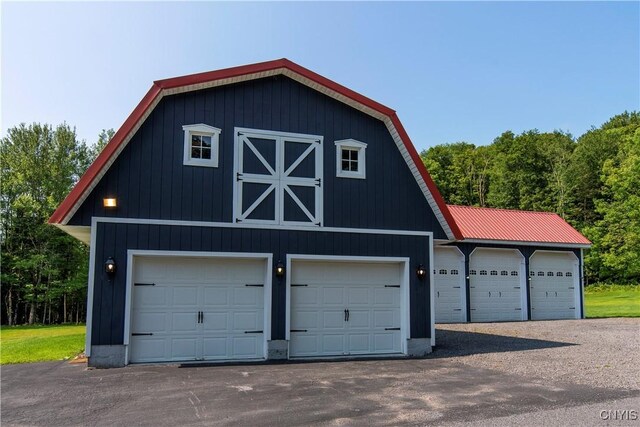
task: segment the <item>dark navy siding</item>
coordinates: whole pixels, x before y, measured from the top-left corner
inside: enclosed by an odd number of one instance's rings
[[[127,260],[127,249],[179,251],[242,252],[273,253],[274,263],[281,259],[284,263],[287,254],[406,257],[410,257],[410,321],[412,338],[430,337],[429,280],[419,281],[414,273],[419,263],[429,267],[429,237],[419,236],[376,235],[370,234],[264,230],[248,229],[126,224],[114,224],[99,222],[96,231],[94,291],[92,329],[92,345],[117,345],[123,343]],[[272,295],[272,339],[285,339],[286,288],[285,282],[274,277]],[[104,261],[110,256],[115,259],[117,266],[116,276],[110,281],[103,270]]]
[[[434,231],[434,238],[447,238],[383,122],[283,76],[279,76],[165,97],[146,120],[71,220],[69,225],[90,225],[92,216],[232,222],[233,161],[234,157],[234,126],[323,136],[324,212],[324,226],[336,227],[421,230]],[[183,166],[183,124],[203,123],[222,129],[220,144],[219,168]],[[367,143],[367,180],[336,178],[335,140],[351,138]],[[113,196],[118,197],[118,209],[106,211],[102,206],[102,197]]]
[[[534,252],[538,250],[573,252],[579,261],[580,272],[582,269],[582,261],[580,249],[556,247],[534,246],[523,245],[487,244],[465,243],[457,243],[453,245],[458,247],[464,255],[465,259],[465,271],[466,283],[467,301],[470,301],[469,274],[469,257],[473,250],[479,248],[518,249],[525,259],[525,267],[527,274],[526,278],[527,284],[526,291],[528,311],[527,318],[531,320],[531,307],[529,283],[529,261]],[[469,303],[467,306],[467,318],[471,319],[470,307]],[[580,286],[582,287],[584,278],[580,276],[579,279]],[[584,297],[581,291],[580,298],[581,305]],[[581,316],[584,317],[584,312]]]

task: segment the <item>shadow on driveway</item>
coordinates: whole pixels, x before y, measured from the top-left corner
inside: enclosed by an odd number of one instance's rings
[[[521,351],[573,346],[578,344],[543,340],[481,333],[477,332],[458,331],[438,329],[436,331],[436,345],[432,354],[427,357],[432,358],[442,358],[456,356],[463,356],[475,354],[509,352]]]

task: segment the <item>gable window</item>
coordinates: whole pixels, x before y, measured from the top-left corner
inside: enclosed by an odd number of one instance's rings
[[[219,137],[221,130],[217,128],[204,124],[183,125],[184,137],[184,155],[183,164],[191,166],[218,167],[219,153]]]
[[[366,179],[366,160],[365,151],[368,144],[352,139],[347,139],[343,140],[335,141],[336,149],[336,177],[347,178]]]

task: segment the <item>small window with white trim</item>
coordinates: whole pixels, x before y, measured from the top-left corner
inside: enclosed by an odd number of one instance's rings
[[[336,177],[349,178],[366,179],[366,160],[365,151],[368,144],[352,139],[347,139],[343,140],[335,141],[336,149]]]
[[[221,130],[217,128],[204,124],[183,125],[184,137],[184,155],[183,164],[191,166],[218,167],[219,153],[219,137]]]

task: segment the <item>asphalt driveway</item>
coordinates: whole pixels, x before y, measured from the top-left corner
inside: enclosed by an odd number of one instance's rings
[[[462,341],[457,329],[449,327],[438,331],[443,344],[428,359],[380,360],[196,367],[192,366],[132,366],[119,369],[97,370],[61,362],[3,366],[1,370],[2,425],[391,425],[458,424],[469,422],[485,425],[603,425],[605,416],[613,426],[628,424],[613,419],[614,411],[638,411],[640,407],[640,390],[635,386],[605,387],[582,381],[570,381],[563,374],[556,379],[508,368],[515,362],[504,355],[519,354],[518,363],[526,363],[528,357],[541,365],[540,352],[554,353],[560,351],[578,355],[585,344],[579,339],[563,342],[520,336],[495,335],[492,341],[485,332],[466,332]],[[619,339],[637,341],[638,320],[623,324],[630,335]],[[504,329],[528,325],[532,335],[547,322],[530,322],[526,324],[501,324]],[[508,361],[490,369],[475,357]],[[586,330],[599,327],[596,321],[583,321]],[[637,363],[637,353],[625,355]],[[555,327],[562,327],[564,322],[553,322]],[[458,356],[454,354],[456,346],[461,346]],[[468,345],[475,345],[476,351],[470,350]],[[638,376],[635,368],[629,375]]]

